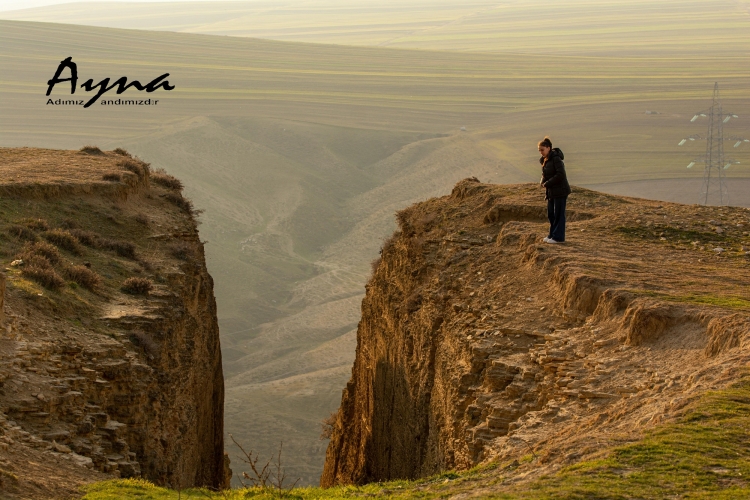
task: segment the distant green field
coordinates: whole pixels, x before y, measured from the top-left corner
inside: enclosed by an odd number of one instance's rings
[[[360,300],[369,271],[383,238],[394,229],[393,212],[415,201],[448,193],[457,180],[474,175],[484,181],[508,183],[536,181],[538,173],[536,143],[547,133],[565,152],[571,182],[575,185],[661,179],[678,181],[701,178],[700,169],[686,170],[687,163],[702,152],[700,144],[677,148],[679,139],[705,130],[706,122],[689,123],[694,112],[709,107],[714,81],[719,80],[726,108],[741,116],[727,124],[727,134],[750,136],[750,69],[746,63],[748,29],[698,32],[696,40],[714,33],[709,44],[699,50],[680,33],[667,38],[647,27],[660,25],[672,33],[689,20],[709,19],[708,9],[745,23],[740,2],[714,9],[697,2],[663,3],[683,14],[651,19],[652,9],[640,2],[644,15],[619,3],[593,2],[589,12],[601,26],[612,25],[611,36],[593,36],[579,25],[583,4],[568,12],[547,2],[524,14],[530,34],[516,33],[540,53],[438,51],[332,45],[0,20],[0,145],[78,148],[88,143],[109,149],[122,147],[181,178],[197,207],[205,210],[200,228],[217,297],[226,377],[226,429],[244,443],[269,456],[284,439],[290,474],[314,485],[321,471],[326,442],[318,440],[320,421],[336,408],[350,371]],[[72,55],[82,79],[126,76],[144,81],[167,71],[177,90],[158,93],[160,105],[152,108],[70,108],[46,106],[46,85],[60,60]],[[727,170],[730,176],[750,178],[750,147],[729,150],[742,164]],[[508,2],[502,36],[512,36],[513,17],[525,4]],[[546,35],[551,15],[568,37],[556,38]],[[298,10],[298,23],[321,23],[318,13]],[[407,26],[422,14],[404,6],[400,17]],[[340,10],[328,17],[345,26],[351,19]],[[461,22],[491,21],[490,11]],[[724,18],[711,18],[712,26],[724,27]],[[60,85],[51,97],[68,96]],[[648,33],[632,34],[642,23]],[[354,22],[350,32],[366,32]]]
[[[362,0],[339,1],[335,0],[266,0],[250,2],[189,2],[152,5],[93,3],[52,6],[0,14],[0,18],[22,20],[238,36],[304,42],[459,51],[642,57],[725,56],[743,57],[750,38],[750,4],[746,0],[686,1],[662,0],[545,0],[534,2],[515,0],[500,3],[490,0],[455,1],[451,0],[387,0],[375,3]]]

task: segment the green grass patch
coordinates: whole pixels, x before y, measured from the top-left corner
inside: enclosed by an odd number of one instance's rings
[[[451,471],[417,481],[396,481],[330,488],[297,488],[280,494],[277,490],[235,489],[219,493],[195,489],[178,492],[155,486],[147,481],[131,479],[106,481],[86,486],[84,500],[136,499],[145,500],[162,500],[182,498],[241,499],[247,498],[262,499],[282,498],[309,499],[344,499],[366,497],[389,498],[441,498],[469,492],[479,487],[494,492],[484,497],[538,499],[556,498],[577,499],[683,498],[700,499],[725,499],[750,498],[750,370],[745,369],[735,384],[727,389],[708,393],[690,407],[677,422],[661,426],[647,433],[641,441],[613,449],[600,458],[571,465],[557,473],[521,487],[507,488],[502,485],[503,475],[518,465],[501,468],[495,463],[477,467],[465,472]],[[527,454],[520,462],[533,464],[537,457]]]
[[[603,458],[575,464],[553,476],[547,477],[529,486],[527,490],[519,494],[519,498],[603,498],[614,499],[637,498],[701,498],[724,499],[750,498],[750,389],[750,373],[745,371],[739,381],[727,390],[708,393],[676,423],[662,426],[648,433],[642,441],[614,449]]]
[[[636,295],[652,297],[667,301],[674,302],[689,303],[714,306],[742,310],[750,310],[750,300],[742,297],[732,296],[722,296],[711,294],[683,294],[677,295],[647,290],[632,289],[627,291]]]
[[[301,487],[282,491],[272,488],[238,488],[221,492],[213,492],[207,489],[189,489],[178,492],[174,490],[156,486],[148,481],[140,479],[111,480],[92,484],[84,487],[85,495],[82,500],[112,500],[116,499],[165,500],[195,498],[203,498],[235,500],[249,498],[260,500],[282,498],[305,500],[327,499],[325,500],[360,498],[436,498],[455,493],[457,489],[471,488],[472,483],[495,469],[498,465],[493,463],[476,467],[464,472],[449,471],[427,478],[413,481],[400,480],[378,483],[372,483],[360,486],[343,486],[325,489],[314,487]]]

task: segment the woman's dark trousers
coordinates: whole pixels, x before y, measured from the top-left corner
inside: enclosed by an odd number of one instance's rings
[[[558,242],[565,242],[565,214],[567,197],[563,197],[561,198],[552,198],[548,200],[547,209],[548,218],[550,223],[550,228],[549,237]]]

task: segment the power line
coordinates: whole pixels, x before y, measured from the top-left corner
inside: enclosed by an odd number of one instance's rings
[[[739,164],[740,162],[724,157],[724,141],[735,141],[734,148],[738,147],[744,142],[750,142],[750,140],[734,136],[725,137],[723,126],[733,118],[738,118],[737,114],[725,112],[722,107],[719,92],[718,82],[715,82],[712,105],[709,109],[695,114],[690,121],[694,122],[701,117],[708,117],[708,130],[705,138],[699,135],[694,135],[681,140],[677,146],[682,146],[689,141],[706,140],[706,151],[704,156],[695,159],[688,164],[687,168],[691,168],[697,163],[704,163],[704,174],[699,203],[707,206],[710,199],[718,197],[718,206],[729,205],[729,194],[726,184],[724,171],[734,164]]]

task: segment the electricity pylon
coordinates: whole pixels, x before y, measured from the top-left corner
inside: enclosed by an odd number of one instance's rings
[[[699,203],[708,205],[711,194],[718,194],[719,206],[729,205],[729,195],[725,180],[724,170],[728,169],[731,165],[741,163],[724,157],[724,141],[728,140],[735,141],[734,148],[738,147],[744,142],[750,142],[750,140],[738,137],[724,137],[723,125],[733,118],[739,118],[736,114],[725,112],[722,107],[719,94],[718,81],[714,86],[712,106],[707,110],[696,113],[690,121],[694,122],[700,117],[709,117],[708,130],[706,139],[706,152],[704,157],[695,159],[686,167],[691,168],[697,163],[705,163],[704,174]],[[680,141],[678,145],[682,146],[688,141],[692,141],[705,138],[699,135],[693,135]]]

